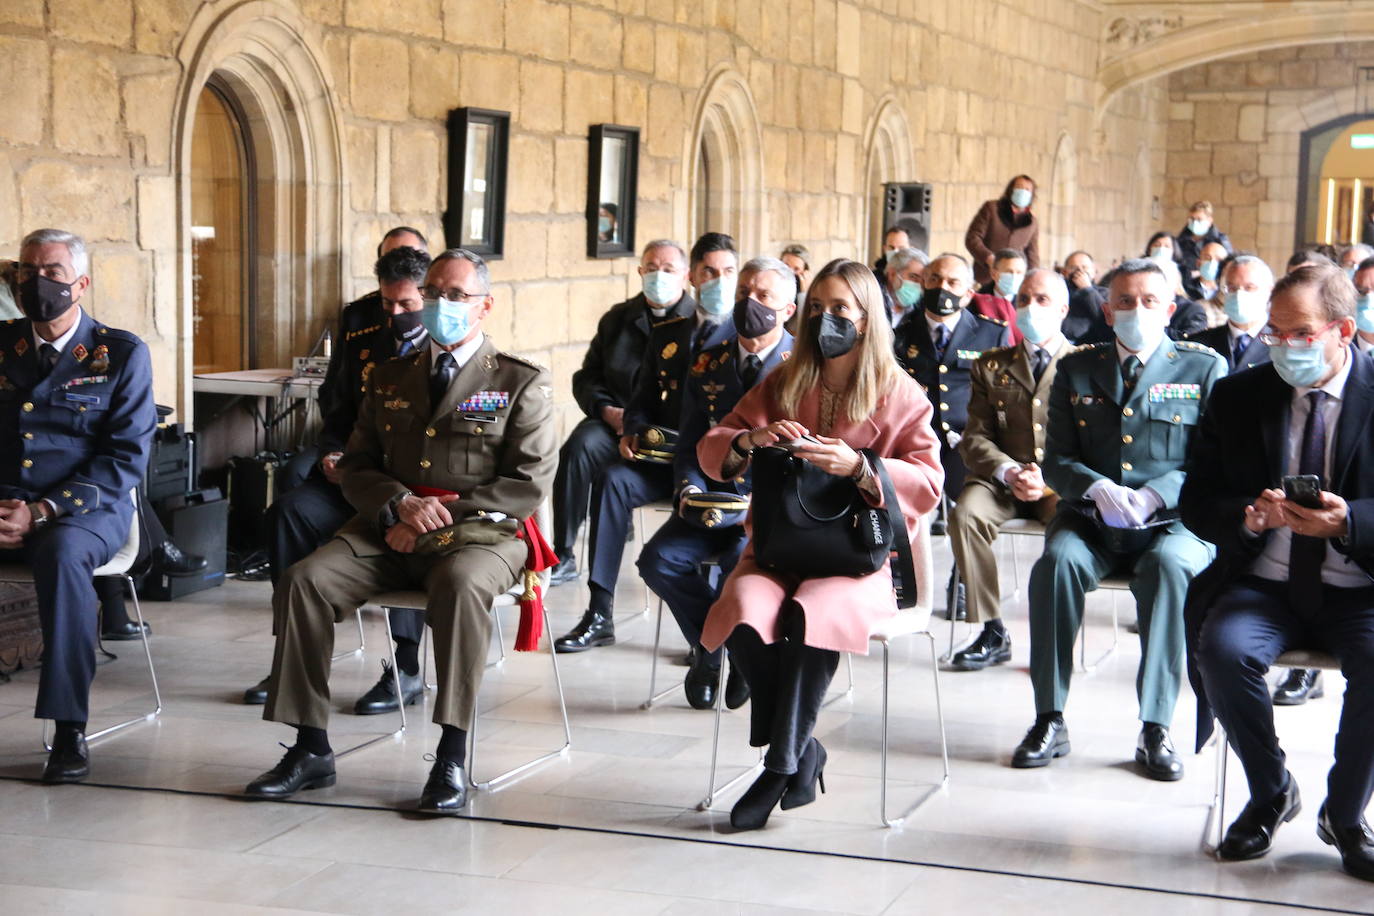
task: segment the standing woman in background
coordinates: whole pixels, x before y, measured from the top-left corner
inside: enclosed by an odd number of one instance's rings
[[[932,406],[918,384],[901,370],[893,357],[893,333],[883,313],[881,290],[871,270],[857,261],[834,260],[818,274],[809,291],[806,321],[790,359],[744,397],[730,414],[700,440],[697,451],[702,470],[719,481],[744,475],[754,450],[809,435],[816,438],[793,452],[832,475],[852,477],[872,506],[884,503],[875,470],[856,450],[869,447],[882,459],[895,488],[911,541],[915,542],[919,519],[935,507],[943,481],[938,444],[930,425]],[[775,805],[790,809],[812,802],[826,762],[826,750],[811,736],[821,704],[842,652],[867,654],[871,626],[897,612],[891,573],[888,565],[869,575],[808,578],[762,570],[754,558],[752,517],[745,523],[751,538],[706,621],[700,643],[711,652],[728,641],[731,661],[739,666],[751,689],[751,746],[767,746],[763,772],[730,813],[732,826],[741,830],[762,828]]]
[[[1027,175],[1018,175],[1009,182],[1000,198],[986,201],[975,215],[966,232],[965,245],[971,256],[977,286],[989,283],[995,253],[1002,249],[1015,249],[1023,252],[1029,270],[1040,266],[1038,251],[1038,223],[1031,209],[1036,194],[1036,183]]]

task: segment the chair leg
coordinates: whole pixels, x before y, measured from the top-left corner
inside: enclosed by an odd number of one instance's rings
[[[500,615],[494,608],[492,612],[494,627],[494,635],[496,643],[498,647],[499,654],[496,660],[487,664],[487,668],[499,667],[503,665],[506,660],[506,652],[504,646],[503,633]]]
[[[676,682],[660,692],[656,692],[656,678],[660,653],[664,603],[661,597],[658,602],[657,617],[651,663],[651,673],[648,696],[640,708],[647,710],[666,697],[679,690],[684,689],[684,683]]]
[[[549,654],[551,658],[556,689],[564,731],[564,741],[560,747],[484,781],[479,781],[475,775],[475,757],[477,724],[478,718],[475,714],[469,733],[468,773],[471,785],[481,791],[492,792],[497,791],[523,774],[556,759],[567,756],[572,744],[571,730],[564,691],[558,664],[558,655],[553,645],[554,641],[546,608],[543,615]]]
[[[890,686],[890,648],[888,642],[883,642],[883,680],[880,770],[880,816],[883,824],[889,828],[899,826],[936,794],[948,786],[950,774],[947,740],[939,682],[939,670],[934,635],[928,631],[916,635],[924,636],[928,641],[942,753],[942,779],[936,784],[929,787],[898,817],[890,817],[888,811],[889,700]]]
[[[1214,838],[1211,851],[1219,857],[1219,849],[1226,829],[1225,812],[1226,785],[1229,751],[1229,745],[1225,731],[1218,721],[1212,740],[1216,747],[1215,779],[1212,799],[1204,827],[1203,845],[1205,849],[1209,839]],[[1213,823],[1215,823],[1215,832],[1212,831]]]
[[[356,624],[359,637],[359,644],[355,649],[337,653],[331,657],[331,662],[350,657],[363,657],[365,650],[365,637],[362,616],[362,608],[356,609]]]
[[[392,732],[374,737],[344,750],[334,752],[337,759],[364,749],[385,740],[403,737],[407,727],[406,704],[399,701],[398,706],[400,722],[399,728]],[[393,685],[397,699],[403,697],[395,654],[395,644],[390,619],[391,607],[382,607],[386,633],[386,637],[390,658],[390,669],[393,679]],[[361,609],[359,609],[359,620],[361,629]]]
[[[711,759],[708,775],[706,794],[696,807],[698,811],[706,811],[711,809],[716,799],[762,769],[764,753],[760,747],[757,761],[743,772],[720,786],[716,785],[721,720],[723,715],[725,687],[729,663],[728,656],[722,659],[716,693]]]
[[[1119,646],[1119,636],[1118,589],[1108,589],[1111,593],[1112,607],[1112,642],[1108,648],[1090,664],[1087,661],[1087,635],[1086,612],[1084,621],[1080,626],[1080,665],[1081,673],[1088,674],[1094,673],[1100,664],[1115,653]]]

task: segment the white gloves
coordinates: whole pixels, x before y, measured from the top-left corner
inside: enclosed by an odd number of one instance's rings
[[[1104,522],[1110,527],[1129,528],[1143,526],[1163,505],[1163,499],[1146,486],[1137,490],[1119,485],[1103,478],[1090,486],[1085,495],[1095,502]]]
[[[957,449],[958,446],[962,439],[962,434],[954,430],[950,430],[945,433],[946,441],[950,449]]]

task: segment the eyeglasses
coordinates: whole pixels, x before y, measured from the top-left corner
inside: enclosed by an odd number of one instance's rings
[[[420,292],[425,299],[434,299],[443,298],[450,301],[456,301],[483,298],[490,293],[486,292],[468,293],[459,288],[454,288],[443,290],[430,286],[425,286]]]
[[[1311,349],[1319,344],[1321,336],[1334,327],[1341,323],[1341,319],[1329,323],[1310,336],[1279,335],[1267,327],[1258,335],[1258,339],[1267,346],[1271,348],[1281,346],[1296,350]]]

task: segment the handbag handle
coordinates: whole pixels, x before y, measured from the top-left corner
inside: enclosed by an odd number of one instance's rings
[[[896,555],[893,561],[893,580],[898,609],[914,608],[918,600],[913,556],[904,517],[891,479],[880,456],[873,449],[865,448],[858,450],[869,462],[880,482],[885,507],[889,515],[893,538],[892,548]]]

